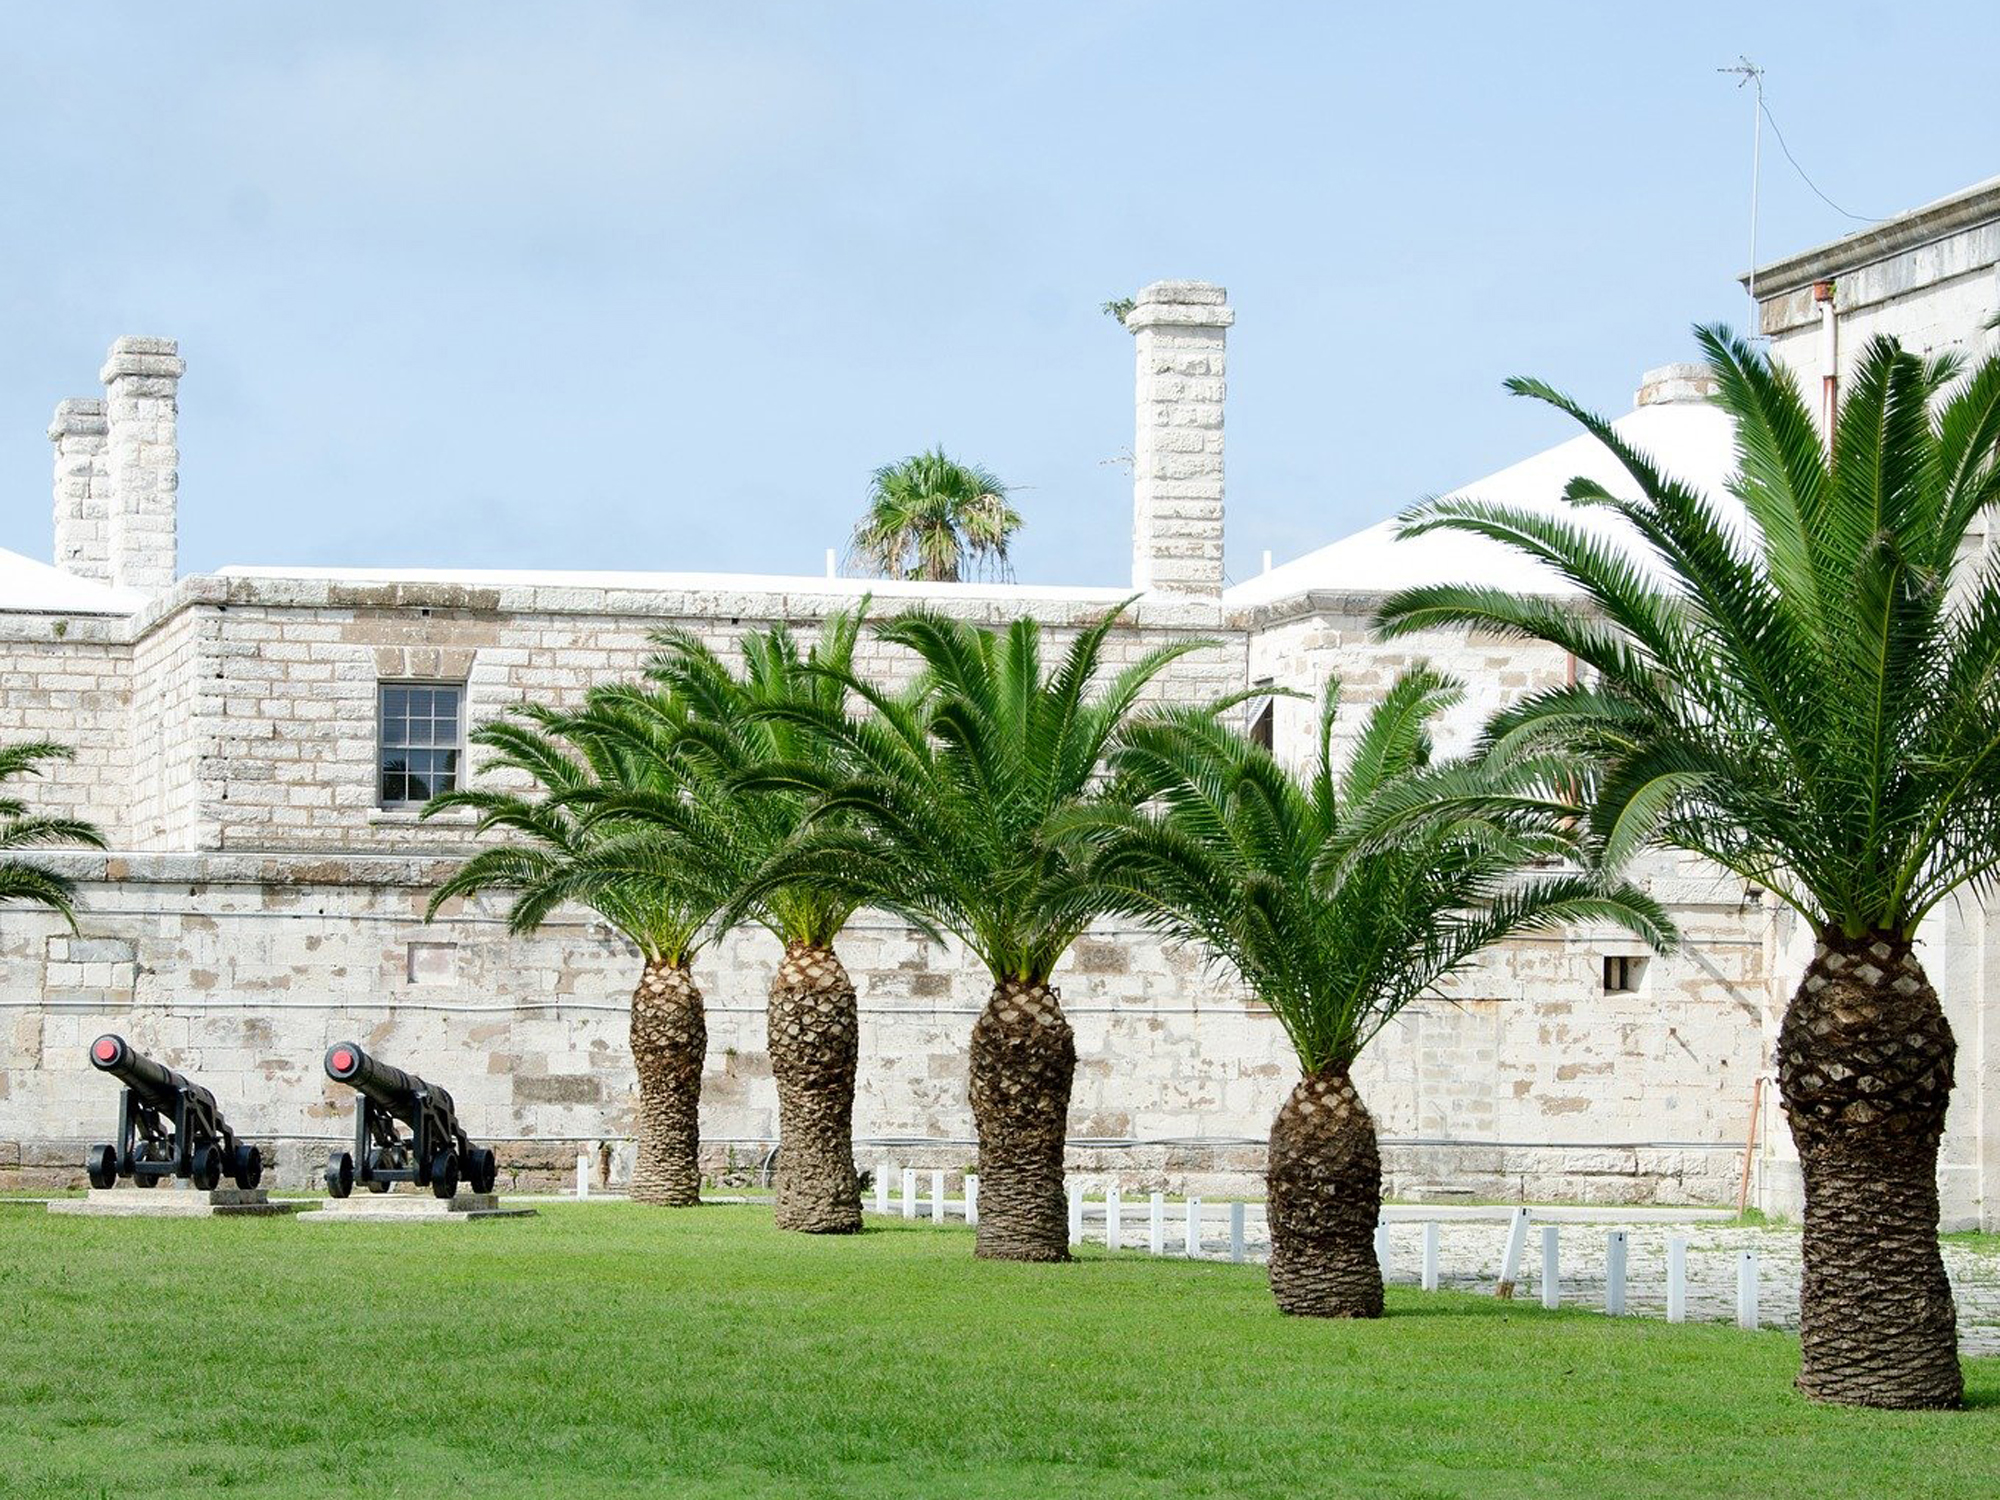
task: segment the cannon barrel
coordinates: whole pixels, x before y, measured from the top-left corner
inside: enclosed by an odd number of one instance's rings
[[[93,1043],[90,1053],[94,1066],[118,1079],[156,1109],[170,1110],[176,1106],[178,1092],[185,1089],[213,1110],[213,1096],[199,1086],[190,1084],[182,1075],[133,1049],[123,1038],[115,1034],[104,1034]]]
[[[418,1108],[416,1096],[420,1091],[429,1096],[448,1116],[455,1113],[450,1094],[418,1077],[370,1056],[354,1042],[340,1042],[329,1048],[325,1058],[325,1070],[331,1079],[355,1088],[403,1123],[414,1127]]]

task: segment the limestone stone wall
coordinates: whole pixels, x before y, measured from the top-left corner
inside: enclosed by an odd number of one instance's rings
[[[126,812],[115,848],[184,851],[204,845],[201,794],[201,775],[213,764],[213,742],[205,729],[221,705],[225,682],[219,645],[224,619],[214,611],[178,610],[137,633],[133,646],[130,736],[133,748],[133,774],[126,788]]]
[[[93,622],[106,671],[103,737],[125,748],[81,759],[72,782],[123,849],[462,851],[469,821],[455,816],[420,825],[413,811],[376,806],[377,684],[385,679],[463,681],[470,724],[493,717],[522,699],[573,703],[591,683],[636,675],[663,626],[690,627],[725,652],[749,629],[784,620],[809,633],[830,610],[858,602],[859,589],[739,591],[341,583],[316,580],[204,578],[185,580],[171,596],[132,622]],[[1210,603],[1146,601],[1113,634],[1105,649],[1108,672],[1196,629],[1213,644],[1173,666],[1153,695],[1197,702],[1238,690],[1244,682],[1245,640]],[[870,612],[875,619],[923,603],[996,625],[1027,612],[1045,624],[1050,656],[1124,596],[1117,591],[984,590],[954,595],[933,590],[886,591]],[[75,637],[56,641],[45,625],[9,667],[0,712],[25,720],[78,690],[89,654]],[[907,678],[912,662],[899,651],[867,641],[860,652],[862,669],[887,683]]]
[[[1340,679],[1342,708],[1335,742],[1351,740],[1367,711],[1403,672],[1423,663],[1459,679],[1465,690],[1463,700],[1445,715],[1437,736],[1437,752],[1448,755],[1468,752],[1491,713],[1530,692],[1564,682],[1570,670],[1566,653],[1542,643],[1438,629],[1387,642],[1375,639],[1372,626],[1377,596],[1317,595],[1294,604],[1268,607],[1240,622],[1248,629],[1248,674],[1253,683],[1267,680],[1307,695],[1276,700],[1273,746],[1280,755],[1302,761],[1311,756],[1319,711],[1318,696],[1330,674]]]
[[[617,936],[579,913],[526,940],[508,937],[493,902],[423,924],[426,893],[468,842],[465,826],[425,826],[374,806],[375,684],[386,676],[464,679],[474,721],[521,697],[571,700],[590,682],[636,671],[659,625],[688,624],[721,646],[773,618],[808,627],[854,595],[836,588],[722,592],[224,577],[189,580],[130,625],[95,622],[14,642],[0,712],[56,707],[55,692],[99,695],[59,706],[86,746],[69,786],[116,834],[111,857],[70,856],[88,879],[80,934],[39,913],[0,913],[0,1158],[28,1178],[73,1176],[80,1146],[106,1131],[112,1092],[83,1056],[96,1030],[115,1028],[212,1086],[245,1130],[271,1142],[285,1181],[305,1182],[345,1127],[345,1105],[319,1073],[325,1046],[350,1035],[446,1085],[523,1180],[552,1181],[582,1148],[608,1141],[622,1173],[634,1104],[625,1025],[636,960]],[[1768,913],[1744,910],[1740,888],[1666,866],[1651,877],[1702,940],[1688,954],[1655,961],[1640,993],[1605,995],[1602,958],[1641,951],[1620,933],[1587,933],[1514,945],[1441,1000],[1412,1009],[1377,1040],[1362,1075],[1386,1139],[1392,1192],[1455,1196],[1722,1201],[1733,1193],[1750,1087],[1767,1044]],[[1267,1125],[1297,1075],[1282,1029],[1227,975],[1143,935],[1103,928],[1082,941],[1058,978],[1079,1036],[1073,1164],[1202,1191],[1255,1191]],[[1112,665],[1197,630],[1216,643],[1174,667],[1161,695],[1199,702],[1262,678],[1310,689],[1336,666],[1356,707],[1373,700],[1406,662],[1428,659],[1470,681],[1443,748],[1462,748],[1491,707],[1566,670],[1560,653],[1446,636],[1383,648],[1367,641],[1367,601],[1318,601],[1308,615],[1224,621],[1207,601],[1147,599],[1112,639]],[[865,1154],[960,1171],[972,1157],[964,1046],[987,984],[975,963],[889,920],[863,917],[841,945],[862,992],[864,1064],[856,1127]],[[715,945],[697,967],[712,1008],[703,1133],[718,1173],[753,1168],[775,1133],[775,1100],[761,1031],[770,942],[746,933]],[[986,590],[949,595],[955,610],[992,623],[1033,612],[1057,647],[1119,594]],[[1279,750],[1304,752],[1311,705],[1279,700]],[[895,681],[910,663],[870,645],[865,665]],[[59,687],[89,662],[102,682]],[[877,615],[909,603],[888,591]]]
[[[22,798],[30,807],[93,820],[116,842],[126,830],[127,790],[134,776],[130,709],[132,651],[122,622],[89,617],[70,619],[0,613],[0,744],[53,740],[75,751],[73,761],[46,763],[40,776],[19,778],[6,783],[5,796]]]
[[[1870,339],[1887,334],[1919,354],[1954,353],[1971,360],[2000,349],[2000,332],[1988,326],[2000,307],[2000,183],[1989,181],[1834,242],[1759,268],[1755,277],[1759,331],[1768,337],[1771,356],[1795,370],[1808,403],[1818,411],[1823,377],[1832,372],[1848,378]],[[1822,331],[1822,305],[1816,288],[1830,285],[1837,326],[1837,372],[1828,370]]]
[[[75,1178],[82,1146],[109,1131],[116,1090],[88,1066],[85,1047],[111,1028],[211,1087],[241,1130],[274,1146],[284,1182],[306,1182],[348,1126],[348,1103],[320,1072],[325,1047],[348,1037],[450,1088],[474,1133],[496,1140],[513,1172],[542,1183],[603,1141],[613,1144],[616,1176],[628,1170],[634,1089],[625,1029],[638,960],[617,935],[578,912],[529,939],[508,936],[494,902],[427,926],[420,915],[442,861],[415,857],[208,855],[64,856],[87,876],[80,935],[43,913],[0,913],[0,1184]],[[1600,994],[1600,955],[1618,936],[1585,933],[1516,945],[1442,999],[1407,1012],[1367,1055],[1362,1083],[1387,1140],[1392,1191],[1450,1197],[1724,1201],[1734,1192],[1748,1080],[1758,1068],[1763,1036],[1752,997],[1764,977],[1762,940],[1721,907],[1699,916],[1700,951],[1632,997]],[[1078,1170],[1118,1170],[1175,1190],[1255,1192],[1270,1120],[1298,1074],[1282,1030],[1232,979],[1142,935],[1104,926],[1079,943],[1057,978],[1081,1054],[1071,1119]],[[862,1064],[856,1123],[862,1157],[962,1170],[973,1159],[964,1049],[988,983],[976,963],[890,919],[864,914],[840,943],[862,997]],[[743,932],[708,949],[695,969],[711,1009],[702,1132],[715,1170],[753,1166],[773,1140],[776,1114],[762,1019],[775,950],[767,935]]]

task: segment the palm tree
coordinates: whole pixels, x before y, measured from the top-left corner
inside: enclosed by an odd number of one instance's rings
[[[1672,926],[1650,898],[1572,867],[1536,875],[1523,872],[1580,854],[1548,765],[1454,762],[1430,766],[1430,726],[1463,695],[1455,682],[1425,667],[1405,673],[1364,721],[1344,770],[1336,766],[1337,679],[1324,689],[1313,758],[1302,780],[1207,709],[1178,708],[1134,721],[1122,734],[1111,765],[1144,809],[1122,802],[1079,817],[1100,847],[1085,877],[1121,912],[1231,964],[1286,1029],[1304,1074],[1276,1116],[1269,1149],[1270,1285],[1284,1313],[1328,1317],[1381,1316],[1384,1283],[1372,1243],[1383,1191],[1376,1128],[1351,1076],[1358,1055],[1393,1018],[1508,937],[1577,920],[1615,921],[1664,948]]]
[[[1044,671],[1039,625],[1025,618],[994,632],[922,610],[879,626],[878,638],[916,654],[924,668],[915,690],[895,697],[850,675],[843,680],[875,712],[858,718],[819,707],[793,706],[784,715],[837,744],[844,770],[772,766],[760,783],[819,792],[808,833],[770,865],[763,879],[801,883],[837,876],[858,880],[884,905],[957,937],[986,965],[994,987],[971,1037],[969,1097],[978,1137],[981,1196],[976,1252],[981,1257],[1035,1261],[1068,1260],[1063,1170],[1068,1107],[1075,1064],[1074,1038],[1050,979],[1057,964],[1103,906],[1076,874],[1083,846],[1055,836],[1059,819],[1116,790],[1100,785],[1103,754],[1143,690],[1170,662],[1208,643],[1190,640],[1152,650],[1097,686],[1107,636],[1124,611],[1122,605],[1079,633],[1057,666]]]
[[[10,855],[18,850],[67,844],[104,848],[104,837],[95,826],[83,820],[31,814],[24,800],[0,795],[0,855]],[[56,911],[75,929],[73,881],[54,870],[12,858],[0,859],[0,904],[15,902],[41,906]],[[40,762],[72,759],[72,750],[47,741],[0,746],[0,784],[18,775],[40,775]]]
[[[1938,1251],[1937,1154],[1952,1084],[1955,1040],[1915,949],[1921,919],[1958,888],[1991,886],[2000,847],[2000,565],[1958,566],[1971,527],[2000,494],[2000,361],[1985,359],[1951,392],[1957,361],[1919,358],[1880,338],[1862,350],[1827,449],[1791,374],[1722,329],[1697,330],[1736,429],[1741,520],[1662,473],[1607,424],[1537,381],[1511,385],[1568,413],[1619,458],[1638,494],[1627,500],[1576,479],[1570,499],[1614,513],[1633,537],[1629,554],[1565,517],[1463,499],[1432,502],[1406,518],[1405,534],[1445,527],[1491,537],[1541,559],[1583,593],[1585,610],[1472,586],[1419,588],[1391,599],[1381,617],[1388,634],[1467,623],[1549,641],[1574,654],[1595,679],[1539,692],[1494,720],[1493,743],[1581,750],[1603,763],[1590,830],[1612,860],[1653,841],[1701,855],[1776,894],[1813,926],[1818,945],[1778,1035],[1778,1079],[1806,1182],[1799,1388],[1820,1400],[1893,1407],[1957,1406],[1962,1398],[1953,1301]]]
[[[729,862],[735,845],[724,831],[709,839],[671,840],[654,828],[636,831],[598,817],[595,806],[609,792],[634,792],[677,798],[689,804],[691,824],[726,831],[733,814],[724,788],[677,751],[687,708],[666,694],[602,686],[574,713],[531,704],[475,730],[471,740],[495,753],[480,769],[515,773],[533,790],[463,788],[431,798],[424,817],[458,806],[479,812],[478,831],[504,830],[516,837],[477,853],[440,885],[429,902],[427,921],[450,899],[492,890],[512,893],[508,926],[516,934],[533,931],[568,899],[589,906],[638,948],[644,967],[631,1004],[630,1040],[639,1080],[638,1149],[630,1193],[634,1201],[679,1207],[700,1202],[698,1106],[706,1037],[703,1001],[689,966],[745,873]],[[644,873],[603,868],[636,851],[644,854]]]
[[[1010,540],[1021,524],[1020,514],[1008,503],[1005,485],[984,468],[953,461],[940,447],[879,468],[872,477],[868,511],[854,529],[852,550],[867,567],[890,579],[914,578],[926,581],[958,581],[968,569],[1006,565]]]
[[[850,879],[835,878],[763,887],[746,911],[785,946],[770,988],[767,1035],[779,1103],[780,1149],[777,1160],[775,1219],[779,1227],[814,1233],[851,1233],[861,1228],[861,1200],[851,1141],[859,1039],[857,994],[833,944],[863,896]],[[843,716],[850,696],[841,678],[850,673],[865,600],[857,610],[829,616],[814,646],[803,654],[785,626],[747,633],[741,643],[744,666],[738,675],[696,634],[680,630],[662,632],[647,674],[688,709],[687,743],[723,779],[776,765],[817,767],[822,776],[832,773],[830,740],[766,711],[802,703],[817,715]],[[739,860],[760,868],[798,835],[812,804],[809,794],[794,789],[741,790],[732,828],[739,836]],[[641,822],[682,823],[683,806],[644,799],[606,804]]]

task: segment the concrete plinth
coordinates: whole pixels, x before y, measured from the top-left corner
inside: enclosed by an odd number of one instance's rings
[[[50,1213],[75,1215],[165,1218],[286,1215],[308,1208],[309,1202],[298,1200],[271,1201],[265,1189],[221,1188],[207,1193],[164,1186],[148,1189],[125,1186],[91,1190],[86,1198],[53,1200],[47,1205]]]
[[[489,1219],[534,1216],[538,1210],[523,1206],[502,1206],[497,1194],[460,1193],[450,1200],[440,1200],[425,1191],[416,1193],[358,1194],[345,1200],[328,1198],[318,1209],[299,1215],[300,1223],[370,1222],[379,1223],[463,1223]]]

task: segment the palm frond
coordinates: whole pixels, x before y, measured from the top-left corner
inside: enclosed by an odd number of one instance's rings
[[[0,851],[58,847],[105,848],[105,840],[99,828],[87,821],[54,813],[35,813],[23,799],[0,796]],[[44,907],[57,913],[75,930],[74,884],[70,879],[45,867],[12,859],[0,859],[0,905],[12,902]],[[48,740],[0,745],[0,782],[19,776],[41,776],[44,763],[73,760],[72,750]]]
[[[1592,483],[1571,485],[1572,503],[1613,515],[1625,529],[1622,543],[1558,516],[1462,501],[1434,502],[1406,519],[1407,531],[1446,528],[1487,536],[1552,566],[1585,592],[1587,611],[1510,598],[1480,587],[1431,587],[1392,598],[1382,615],[1389,632],[1468,625],[1503,629],[1561,647],[1593,668],[1594,682],[1536,693],[1494,719],[1485,742],[1498,755],[1567,753],[1586,763],[1595,801],[1586,831],[1596,857],[1615,863],[1648,843],[1688,849],[1768,887],[1821,928],[1911,936],[1923,915],[1962,886],[1983,887],[2000,867],[2000,570],[1967,562],[1972,524],[2000,498],[2000,359],[1988,357],[1963,374],[1957,361],[1920,358],[1881,338],[1864,346],[1846,383],[1829,450],[1790,373],[1724,329],[1697,330],[1736,433],[1738,521],[1634,452],[1614,427],[1536,381],[1511,384],[1566,411],[1620,460],[1639,496],[1622,501]]]
[[[1125,915],[1174,940],[1197,944],[1231,964],[1280,1019],[1307,1072],[1346,1068],[1389,1020],[1497,943],[1522,932],[1568,920],[1614,922],[1658,944],[1671,941],[1672,925],[1652,901],[1598,873],[1578,832],[1578,808],[1550,790],[1585,773],[1575,762],[1498,755],[1432,764],[1430,726],[1456,700],[1458,684],[1422,666],[1401,677],[1362,723],[1344,773],[1333,760],[1339,683],[1324,688],[1316,757],[1297,777],[1266,751],[1198,710],[1170,709],[1141,716],[1120,731],[1113,766],[1138,792],[1132,802],[1071,814],[1070,830],[1093,851],[1083,878]],[[1523,877],[1527,866],[1566,859],[1560,876]]]

